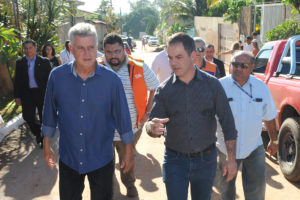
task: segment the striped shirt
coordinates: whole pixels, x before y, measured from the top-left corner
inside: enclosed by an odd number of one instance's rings
[[[123,65],[122,65],[118,71],[115,71],[121,80],[125,91],[125,94],[127,99],[130,115],[131,116],[132,128],[133,132],[136,133],[141,127],[139,123],[139,127],[136,127],[137,115],[137,111],[136,106],[134,100],[134,96],[130,80],[130,76],[128,70],[127,63],[128,65],[128,58],[126,55],[126,60]],[[148,90],[155,90],[159,86],[159,82],[156,76],[152,70],[146,65],[148,64],[143,63],[143,65],[144,79]],[[116,129],[115,134],[114,141],[120,141],[121,139]],[[108,62],[107,61],[104,56],[103,61],[104,59],[105,66],[111,69],[112,69]]]

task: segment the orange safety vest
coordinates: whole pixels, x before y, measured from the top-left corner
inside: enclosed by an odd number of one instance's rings
[[[136,107],[138,115],[136,125],[138,128],[138,124],[144,115],[146,111],[147,101],[147,95],[148,97],[147,91],[147,87],[144,79],[143,66],[144,61],[139,59],[136,59],[128,55],[128,73],[129,71],[131,85],[133,90],[134,100]],[[104,65],[103,55],[102,57],[97,58],[98,63]]]
[[[201,70],[206,72],[216,77],[217,68],[216,64],[213,63],[204,59],[203,58],[203,63],[201,67],[200,65],[200,68]],[[198,62],[194,60],[194,65],[195,63],[198,67],[199,66],[199,62]]]

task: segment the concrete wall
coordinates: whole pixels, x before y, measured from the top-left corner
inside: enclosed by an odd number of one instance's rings
[[[196,16],[194,20],[195,33],[195,37],[199,37],[203,38],[206,42],[208,44],[213,44],[215,47],[216,52],[222,52],[231,49],[232,43],[239,40],[239,29],[238,24],[229,22],[225,22],[223,17],[202,17]],[[231,57],[231,55],[225,55],[227,56],[223,56],[219,57],[219,58],[227,63],[229,63],[229,61]]]

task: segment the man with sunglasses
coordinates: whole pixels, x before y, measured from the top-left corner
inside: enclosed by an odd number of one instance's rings
[[[263,200],[265,196],[266,175],[265,172],[265,155],[263,143],[261,138],[262,122],[263,121],[269,133],[270,139],[267,149],[271,156],[275,154],[278,148],[277,143],[277,136],[275,126],[275,118],[277,114],[275,105],[270,92],[266,84],[250,74],[255,67],[255,57],[249,52],[241,51],[234,54],[231,60],[232,74],[233,75],[219,79],[225,91],[233,114],[238,135],[236,145],[236,159],[238,167],[242,164],[242,175],[245,199]],[[216,185],[219,189],[223,200],[235,199],[235,183],[236,177],[229,182],[225,182],[226,178],[222,172],[222,168],[226,154],[225,145],[222,131],[217,128],[217,143],[219,159],[216,178]]]
[[[147,121],[152,105],[155,90],[159,86],[159,82],[154,73],[144,62],[143,60],[133,58],[125,53],[123,41],[121,37],[115,33],[111,33],[106,36],[103,41],[104,55],[103,57],[98,58],[98,62],[113,70],[120,78],[124,87],[131,118],[132,128],[134,135],[134,162],[133,167],[129,172],[125,173],[121,170],[121,179],[127,190],[127,196],[132,198],[138,196],[138,192],[135,186],[135,158],[136,152],[135,147],[141,135],[144,123]],[[114,145],[119,156],[119,163],[121,163],[124,158],[125,146],[121,141],[120,136],[116,130],[114,140]]]
[[[218,78],[220,77],[220,73],[218,68],[217,68],[216,64],[213,63],[204,59],[205,54],[205,50],[206,44],[204,40],[198,37],[195,37],[194,39],[196,50],[196,55],[194,59],[193,60],[194,64],[200,69]]]

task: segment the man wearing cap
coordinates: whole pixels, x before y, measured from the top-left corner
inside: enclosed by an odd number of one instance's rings
[[[265,196],[266,179],[265,166],[265,153],[261,135],[263,121],[269,133],[270,139],[267,149],[271,156],[275,154],[278,148],[277,143],[277,137],[275,123],[275,118],[277,113],[272,96],[266,84],[260,80],[251,75],[251,73],[255,66],[255,58],[250,52],[240,51],[235,54],[231,59],[232,71],[232,75],[219,79],[226,93],[234,118],[235,124],[238,134],[236,145],[236,159],[238,167],[242,164],[242,176],[245,199],[263,200]],[[225,159],[227,153],[225,147],[224,139],[222,131],[218,127],[217,132],[217,144],[219,159],[215,184],[220,191],[223,200],[230,200],[235,199],[236,195],[235,188],[235,183],[236,177],[230,181],[226,182],[226,177],[222,171]]]

